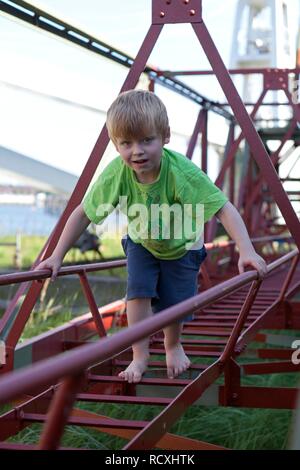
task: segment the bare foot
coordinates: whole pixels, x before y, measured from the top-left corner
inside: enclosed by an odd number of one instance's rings
[[[176,377],[186,370],[190,367],[191,363],[189,359],[186,355],[181,344],[179,343],[174,346],[170,347],[165,346],[166,352],[167,373],[169,378],[172,379]]]
[[[139,359],[134,359],[126,369],[118,374],[118,376],[126,380],[130,383],[136,383],[140,382],[143,374],[147,368],[148,364],[149,356]]]

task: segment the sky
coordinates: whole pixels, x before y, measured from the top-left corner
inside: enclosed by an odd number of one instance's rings
[[[0,14],[0,100],[1,104],[0,123],[0,145],[4,146],[74,174],[80,175],[96,141],[105,120],[105,113],[110,104],[116,97],[126,77],[128,70],[103,58],[5,15]],[[151,0],[37,0],[28,2],[46,11],[133,56],[137,53],[151,23]],[[166,25],[147,63],[163,69],[206,69],[210,67],[198,41],[189,25]],[[229,66],[233,29],[237,0],[203,0],[203,14],[204,20],[226,65]],[[155,90],[167,105],[173,134],[169,147],[184,152],[199,110],[199,106],[159,86]],[[184,80],[204,95],[223,102],[224,97],[214,77],[199,78],[191,77]],[[211,122],[209,138],[224,144],[227,130],[222,119],[213,117]],[[117,154],[111,145],[99,165],[99,171]],[[211,159],[208,173],[213,179],[216,175],[217,167]],[[48,95],[69,100],[69,104],[63,104],[55,99],[49,99]],[[194,162],[200,164],[200,153],[195,152]],[[24,93],[24,87],[33,91]],[[293,0],[296,9],[297,0]]]

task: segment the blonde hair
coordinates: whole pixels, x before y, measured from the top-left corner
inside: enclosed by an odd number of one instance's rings
[[[164,138],[167,137],[169,125],[168,117],[166,108],[162,101],[152,92],[141,90],[131,90],[121,93],[118,97],[112,104],[108,110],[106,123],[109,135],[112,141],[115,142],[117,138],[135,138],[155,131]]]

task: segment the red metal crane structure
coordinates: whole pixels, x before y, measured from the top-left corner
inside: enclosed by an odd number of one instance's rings
[[[223,164],[216,182],[221,188],[227,176],[230,199],[237,204],[249,227],[253,242],[268,262],[268,275],[262,280],[254,270],[238,275],[234,272],[236,254],[233,242],[214,242],[217,222],[211,221],[206,230],[206,245],[210,255],[198,274],[202,288],[197,295],[149,319],[109,336],[106,332],[111,326],[124,323],[124,300],[104,306],[97,305],[87,277],[88,272],[125,266],[124,260],[61,268],[59,275],[77,274],[91,312],[21,345],[18,341],[48,275],[48,271],[32,271],[0,276],[0,285],[20,284],[19,289],[1,320],[0,336],[5,346],[6,362],[1,366],[0,403],[10,407],[0,418],[0,449],[59,449],[65,425],[92,427],[98,431],[127,439],[126,450],[159,448],[166,449],[223,449],[218,445],[172,434],[170,428],[190,406],[204,402],[208,393],[218,406],[284,409],[296,408],[298,389],[290,387],[255,387],[242,384],[241,375],[299,372],[300,365],[292,359],[294,336],[261,333],[262,328],[300,330],[300,301],[295,296],[300,290],[299,250],[300,246],[300,223],[278,174],[283,145],[290,138],[297,144],[297,123],[299,119],[299,105],[294,102],[288,89],[288,75],[299,74],[299,70],[250,70],[246,72],[264,73],[264,89],[249,115],[218,52],[203,19],[201,0],[152,0],[152,24],[134,61],[119,52],[118,60],[130,69],[121,91],[134,88],[141,74],[146,70],[154,86],[157,81],[199,103],[200,111],[187,151],[187,157],[191,158],[197,142],[198,133],[202,135],[202,169],[207,167],[207,117],[210,112],[217,112],[230,122]],[[205,98],[173,77],[183,72],[163,72],[146,67],[147,60],[165,24],[190,23],[212,67],[228,101],[221,105]],[[195,360],[184,378],[168,379],[164,373],[165,364],[161,359],[150,361],[150,371],[139,384],[128,384],[118,377],[118,371],[130,362],[132,343],[151,335],[151,356],[164,355],[161,330],[168,324],[186,316],[190,312],[195,312],[195,320],[184,324],[182,343],[187,354]],[[293,111],[293,119],[283,134],[277,151],[270,155],[255,127],[255,115],[267,91],[282,88]],[[68,217],[82,199],[109,141],[107,132],[104,126],[64,212],[36,262],[51,255]],[[35,9],[33,14],[18,11],[22,19],[67,38],[70,25],[57,28],[61,21]],[[149,421],[122,420],[122,407],[129,404],[157,405],[161,410]],[[235,166],[237,151],[244,138],[248,142],[251,158],[247,160],[246,179],[240,181],[238,198],[235,202]],[[117,419],[90,412],[76,407],[76,402],[118,403],[121,416]],[[12,442],[8,440],[33,423],[44,423],[39,443],[33,446]],[[77,29],[77,36],[68,35],[76,42],[92,50],[99,50],[92,38]],[[285,221],[285,233],[277,223],[272,208],[277,205]],[[265,347],[251,349],[249,345],[253,340],[265,343]],[[0,1],[1,8],[13,15],[13,6]],[[247,358],[247,353],[256,358],[256,362],[239,362],[240,357]],[[284,243],[285,254],[277,252],[275,244]],[[18,1],[22,8],[33,11],[30,4]],[[234,128],[240,126],[240,133],[236,138]]]

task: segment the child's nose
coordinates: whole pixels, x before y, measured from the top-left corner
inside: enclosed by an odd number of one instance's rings
[[[137,143],[133,145],[133,155],[139,155],[144,153],[144,149],[143,148],[140,144]]]

